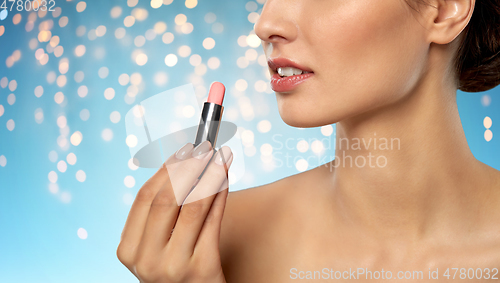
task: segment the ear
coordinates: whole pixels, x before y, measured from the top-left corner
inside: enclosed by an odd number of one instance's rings
[[[426,22],[428,33],[428,38],[429,42],[433,42],[439,44],[447,44],[451,42],[465,29],[471,18],[475,4],[475,0],[429,0],[430,4],[428,8],[432,10],[431,12],[427,13]]]

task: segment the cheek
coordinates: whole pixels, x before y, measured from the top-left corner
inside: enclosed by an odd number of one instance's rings
[[[396,0],[372,1],[361,0],[350,2],[344,6],[337,9],[326,18],[318,18],[306,25],[308,45],[312,47],[311,53],[315,60],[316,74],[315,90],[307,94],[313,99],[303,100],[301,104],[316,107],[310,119],[330,123],[336,122],[343,118],[361,113],[385,104],[392,102],[405,95],[416,82],[423,56],[419,44],[420,40],[417,25],[404,6],[403,0]]]

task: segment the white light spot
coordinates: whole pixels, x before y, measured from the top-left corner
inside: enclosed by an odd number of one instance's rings
[[[75,55],[78,57],[80,57],[84,55],[86,51],[86,47],[83,45],[78,45],[75,49]]]
[[[268,156],[272,155],[273,149],[271,145],[267,143],[263,144],[260,148],[260,151],[262,155],[267,156]]]
[[[251,47],[256,48],[261,44],[261,39],[255,34],[251,34],[245,39],[247,40],[247,44]]]
[[[113,111],[110,115],[110,120],[111,122],[116,124],[117,123],[120,121],[121,117],[120,113],[117,111]]]
[[[111,9],[110,14],[111,18],[117,18],[121,15],[122,11],[122,8],[120,6],[116,6]]]
[[[44,118],[44,114],[42,108],[37,108],[35,111],[34,116],[35,114],[35,122],[39,124],[41,124],[43,122]],[[0,115],[1,117],[1,113]]]
[[[138,140],[136,136],[132,134],[127,136],[126,141],[127,146],[131,147],[132,148],[136,146],[138,142]]]
[[[248,84],[246,80],[242,79],[238,79],[235,84],[235,86],[237,90],[242,92],[246,90],[248,86]]]
[[[118,79],[120,85],[124,86],[128,84],[130,79],[129,75],[124,73],[120,75]]]
[[[197,6],[198,2],[197,0],[186,0],[185,2],[185,6],[190,9],[191,9]]]
[[[200,76],[204,75],[206,73],[207,69],[206,65],[205,64],[201,64],[195,67],[195,74],[199,75]]]
[[[212,38],[208,37],[203,40],[203,47],[208,50],[210,50],[214,48],[215,44],[215,40]]]
[[[77,158],[75,154],[73,153],[69,153],[66,158],[66,159],[68,163],[68,164],[72,165],[76,164],[77,160]]]
[[[10,119],[11,120],[8,120],[6,124],[7,128],[9,131],[13,131],[15,127],[15,123],[14,120]]]
[[[34,91],[35,96],[39,98],[40,97],[43,95],[43,87],[41,86],[37,86]]]
[[[5,156],[3,155],[1,155],[0,158],[0,165],[1,167],[5,167],[7,163],[7,160]]]
[[[77,71],[74,76],[74,80],[78,83],[82,82],[84,78],[84,75],[83,71]]]
[[[492,119],[490,117],[486,116],[483,121],[483,124],[486,129],[487,129],[491,128],[492,124]]]
[[[214,13],[210,12],[206,14],[204,18],[205,22],[211,24],[209,23],[214,23],[216,20],[216,15]]]
[[[194,107],[190,105],[185,105],[187,106],[184,106],[182,111],[184,116],[184,117],[189,118],[194,116],[195,112],[195,111]]]
[[[76,173],[76,177],[77,181],[82,182],[84,182],[86,179],[86,173],[82,170],[78,170]]]
[[[301,159],[297,161],[295,165],[296,169],[300,172],[303,172],[307,170],[308,166],[308,162],[304,159]]]
[[[129,175],[124,178],[124,184],[126,187],[131,188],[135,186],[135,179],[134,177]]]
[[[87,239],[88,235],[87,231],[83,228],[79,228],[77,231],[77,234],[79,238],[83,240]]]
[[[185,45],[181,46],[180,46],[178,50],[178,53],[180,57],[188,57],[191,53],[191,48],[189,46]]]
[[[9,83],[9,90],[13,92],[14,91],[17,89],[17,84],[16,80],[11,80]]]
[[[491,130],[487,129],[484,134],[484,137],[487,142],[491,141],[493,137],[493,134]]]
[[[6,88],[8,84],[8,80],[7,77],[3,77],[0,81],[0,87],[5,88]],[[42,51],[43,53],[43,50]]]
[[[105,66],[101,67],[98,71],[98,76],[102,79],[103,79],[107,77],[109,73],[109,69],[106,67]]]
[[[62,173],[66,172],[67,168],[67,165],[65,161],[62,160],[58,162],[57,165],[57,169]]]
[[[181,27],[181,32],[185,34],[189,34],[193,31],[194,27],[191,23],[188,22],[184,24]]]
[[[321,133],[325,136],[330,136],[333,132],[333,127],[330,125],[326,125],[321,127]]]
[[[168,54],[165,58],[165,64],[170,67],[171,67],[175,66],[178,60],[176,55],[174,54]]]
[[[7,101],[9,105],[13,105],[15,103],[16,99],[16,98],[15,94],[11,93],[7,98]]]
[[[63,128],[66,127],[67,123],[67,118],[64,116],[59,116],[57,119],[57,124],[59,128]]]
[[[318,140],[316,140],[311,143],[311,149],[314,153],[319,154],[324,150],[324,146],[322,142]]]
[[[161,86],[165,85],[168,81],[168,77],[167,73],[163,72],[164,71],[158,71],[154,76],[154,82],[157,86]]]
[[[56,172],[54,171],[50,171],[48,175],[48,178],[51,183],[56,183],[58,179],[58,176]]]
[[[296,146],[298,151],[302,153],[306,152],[308,150],[309,146],[308,142],[304,140],[300,140],[297,144],[297,146]]]
[[[76,6],[77,13],[78,12],[83,12],[86,8],[87,4],[86,6],[86,2],[82,1],[80,1]]]
[[[87,121],[89,119],[90,115],[90,113],[88,109],[84,109],[80,111],[80,119],[83,121]]]
[[[66,85],[67,79],[65,75],[60,75],[59,77],[58,75],[56,82],[59,87],[62,87]]]
[[[83,98],[84,96],[85,98],[88,93],[88,90],[87,86],[83,85],[79,87],[77,91],[78,95]]]
[[[162,0],[151,0],[150,4],[153,9],[156,9],[161,7],[163,3]]]
[[[244,145],[245,146],[252,146],[254,141],[254,133],[250,130],[244,130],[241,135],[242,142]]]
[[[80,131],[76,131],[71,135],[70,140],[71,144],[75,145],[73,146],[78,146],[81,142],[83,138],[83,137]]]
[[[242,68],[246,68],[249,64],[249,62],[247,58],[245,57],[240,57],[238,58],[236,63],[238,67],[244,69]]]
[[[254,24],[258,21],[259,17],[259,14],[255,12],[251,12],[248,16],[247,18],[249,22]]]
[[[262,120],[257,124],[257,128],[259,132],[264,133],[266,133],[270,131],[272,126],[270,122],[267,120]]]
[[[130,159],[129,159],[128,163],[128,167],[132,170],[137,170],[139,167],[135,164],[134,164],[134,159],[132,158]],[[135,161],[137,164],[138,162],[138,160]]]
[[[211,69],[217,69],[220,65],[220,60],[216,57],[211,57],[207,62],[207,66]]]
[[[61,104],[64,101],[65,97],[63,93],[61,92],[57,92],[54,96],[54,100],[57,104]]]
[[[102,131],[101,136],[102,137],[104,141],[111,141],[113,137],[113,131],[111,129],[107,128]]]
[[[197,66],[201,64],[202,60],[201,56],[197,54],[192,54],[189,60],[189,61],[192,66]]]
[[[162,39],[163,43],[168,44],[172,43],[174,39],[174,35],[172,33],[168,32],[164,34],[163,33]]]
[[[491,97],[488,95],[486,94],[482,96],[481,101],[482,105],[485,107],[490,105],[491,101]]]
[[[105,99],[110,100],[112,100],[113,99],[115,95],[115,91],[112,87],[108,88],[104,91],[104,95]]]
[[[130,83],[133,85],[139,85],[142,81],[142,75],[139,73],[133,73],[130,77]]]
[[[96,35],[97,37],[101,37],[104,36],[107,30],[105,26],[103,25],[101,25],[96,28]]]

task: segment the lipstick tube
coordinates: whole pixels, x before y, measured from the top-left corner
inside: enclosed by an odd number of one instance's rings
[[[200,119],[194,144],[196,146],[203,142],[209,140],[214,149],[216,142],[221,120],[222,118],[223,108],[222,104],[225,92],[225,88],[223,84],[219,82],[215,82],[211,85],[207,102],[204,103]]]

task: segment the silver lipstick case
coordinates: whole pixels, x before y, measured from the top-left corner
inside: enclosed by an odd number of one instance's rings
[[[200,121],[198,126],[197,133],[195,140],[194,147],[207,140],[209,140],[213,148],[215,147],[219,128],[223,110],[223,106],[213,103],[205,102],[202,111]]]

